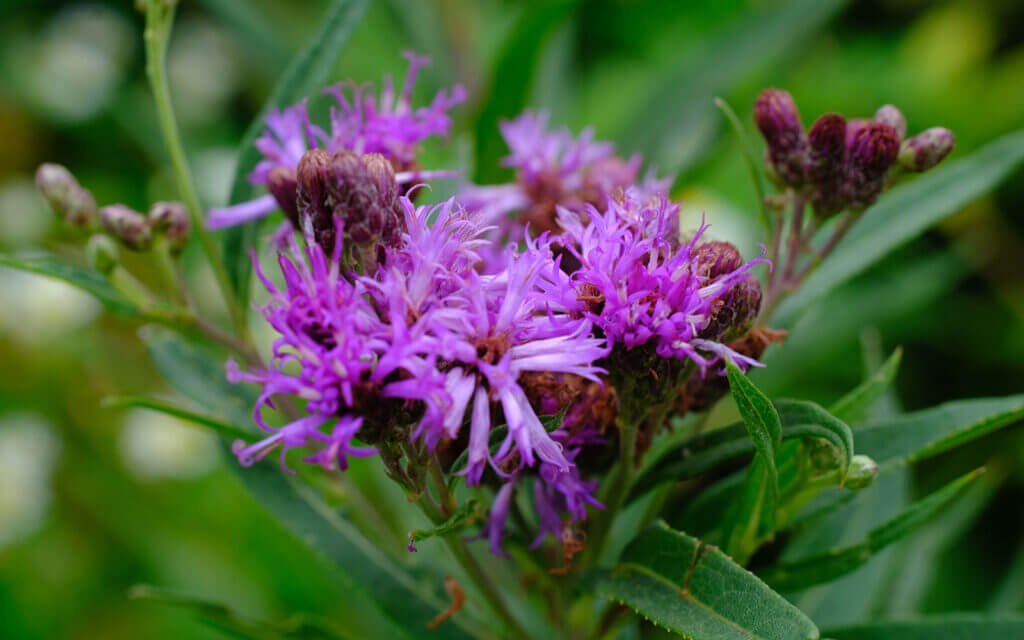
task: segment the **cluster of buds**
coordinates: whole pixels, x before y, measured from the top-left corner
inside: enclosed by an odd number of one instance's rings
[[[360,155],[348,150],[339,150],[332,155],[321,149],[313,149],[303,154],[294,177],[285,174],[286,170],[272,172],[269,187],[296,229],[309,228],[318,244],[328,252],[335,246],[336,218],[344,234],[344,245],[351,248],[367,267],[377,264],[380,247],[398,247],[404,227],[404,213],[399,199],[400,193],[391,162],[381,155],[375,153]]]
[[[190,223],[186,207],[180,202],[156,202],[151,206],[147,214],[143,214],[123,204],[114,204],[100,208],[99,215],[103,228],[114,238],[127,248],[134,251],[149,251],[157,239],[162,239],[171,253],[176,255],[180,253],[187,244],[190,234]]]
[[[91,193],[80,185],[71,173],[64,167],[57,164],[47,163],[41,165],[36,172],[36,182],[38,189],[51,208],[60,215],[68,226],[75,229],[91,230],[95,228],[97,219],[97,205]]]
[[[874,203],[895,172],[902,170],[920,172],[935,167],[952,149],[955,136],[948,130],[937,126],[907,139],[906,119],[896,106],[883,105],[871,119],[847,119],[838,114],[823,114],[806,133],[796,105],[788,92],[768,88],[759,95],[754,108],[754,119],[767,144],[766,165],[770,177],[778,184],[804,193],[820,218],[830,216],[846,209],[860,211]]]

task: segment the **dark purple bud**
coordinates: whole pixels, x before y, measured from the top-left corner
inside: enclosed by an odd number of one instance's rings
[[[854,121],[847,127],[847,158],[846,177],[844,188],[847,204],[854,209],[862,209],[874,203],[883,187],[886,174],[897,158],[900,148],[897,132],[890,125],[869,121]]]
[[[751,275],[732,284],[729,289],[712,303],[712,313],[708,324],[700,333],[701,338],[715,340],[727,339],[746,332],[759,312],[762,294],[759,281]],[[705,286],[735,271],[743,266],[743,259],[738,249],[730,243],[719,241],[712,241],[695,247],[693,261],[695,274],[708,278]]]
[[[298,185],[295,171],[281,165],[271,170],[268,176],[267,185],[269,191],[274,197],[276,202],[288,219],[296,229],[300,228],[297,199],[298,193]]]
[[[122,204],[115,204],[100,208],[99,214],[102,225],[111,235],[129,249],[140,251],[148,250],[152,243],[152,233],[148,221],[144,215]]]
[[[80,185],[66,168],[58,164],[46,163],[37,168],[36,183],[39,190],[50,207],[61,216],[68,225],[75,228],[86,228],[94,226],[97,215],[97,205],[91,193]]]
[[[770,88],[763,90],[755,102],[754,111],[755,122],[767,144],[766,154],[768,166],[777,178],[784,183],[793,186],[800,186],[803,182],[803,172],[802,165],[806,144],[806,137],[796,105],[789,93],[778,89]]]
[[[358,245],[368,246],[375,243],[381,234],[385,220],[381,196],[375,183],[370,177],[365,166],[359,156],[349,150],[342,150],[332,155],[329,168],[330,180],[328,184],[328,191],[333,207],[334,214],[343,220],[346,238]]]
[[[837,213],[843,208],[842,195],[842,172],[845,159],[847,122],[844,117],[838,114],[825,114],[818,119],[812,127],[808,136],[808,151],[804,166],[806,178],[814,187],[810,195],[811,202],[817,215],[824,217]]]
[[[119,251],[115,242],[109,237],[103,234],[94,234],[89,240],[86,246],[86,256],[91,267],[97,271],[104,274],[108,274],[116,267],[119,262]]]
[[[872,119],[876,122],[886,124],[893,128],[901,141],[906,137],[907,131],[907,125],[905,117],[899,109],[893,105],[887,104],[879,108]]]
[[[899,152],[899,162],[905,169],[918,172],[927,170],[935,166],[949,154],[955,145],[955,136],[950,130],[940,127],[933,127],[922,132],[905,141]]]
[[[708,279],[707,284],[709,284],[717,279],[742,267],[743,263],[742,256],[737,248],[730,243],[722,241],[710,241],[697,246],[694,250],[692,261],[695,274]]]
[[[162,234],[166,241],[171,252],[176,254],[181,252],[187,244],[190,237],[190,221],[186,207],[183,203],[174,201],[168,202],[158,202],[151,206],[148,215],[151,230],[157,234]]]
[[[400,245],[402,234],[405,230],[405,217],[399,198],[399,187],[395,180],[395,175],[391,162],[381,155],[375,153],[361,156],[363,163],[371,180],[376,184],[385,217],[381,240],[384,245],[394,247]]]
[[[335,230],[327,188],[331,155],[321,149],[313,149],[306,152],[301,158],[296,170],[297,189],[296,194],[296,205],[299,222],[303,223],[308,220],[318,244],[329,254],[334,249]]]

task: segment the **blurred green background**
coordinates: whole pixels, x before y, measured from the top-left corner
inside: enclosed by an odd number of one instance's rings
[[[736,142],[709,101],[717,93],[731,101],[752,134],[751,105],[759,89],[772,84],[792,91],[807,124],[826,110],[864,117],[888,101],[906,113],[911,133],[939,124],[957,133],[956,158],[1024,125],[1024,5],[1017,0],[879,0],[850,2],[818,17],[820,28],[799,26],[808,17],[769,0],[600,0],[571,4],[488,0],[379,0],[373,3],[338,62],[333,78],[379,83],[382,74],[404,75],[403,48],[434,56],[415,93],[422,99],[459,80],[472,98],[456,110],[456,127],[446,145],[430,144],[422,159],[425,166],[471,168],[474,149],[489,145],[501,154],[494,118],[524,105],[550,109],[555,125],[594,126],[599,138],[614,139],[623,152],[645,151],[664,173],[680,171],[675,190],[693,219],[706,212],[714,236],[738,242],[749,256],[758,241],[754,199]],[[306,551],[248,497],[227,465],[213,436],[157,414],[99,408],[104,396],[166,389],[147,359],[131,321],[106,314],[89,297],[54,281],[0,268],[0,634],[5,638],[220,638],[186,611],[127,599],[129,587],[144,582],[197,594],[259,619],[279,619],[297,610],[321,613],[345,626],[349,597]],[[855,385],[863,375],[862,342],[883,353],[905,346],[897,402],[911,410],[957,398],[1009,394],[1024,390],[1024,174],[1018,172],[997,189],[816,304],[796,327],[786,347],[771,354],[758,382],[770,393],[828,401]],[[65,163],[102,204],[118,201],[138,208],[174,192],[143,72],[141,19],[131,2],[6,1],[0,13],[0,251],[42,246],[80,260],[33,188],[32,173],[43,160]],[[193,170],[205,206],[225,203],[239,140],[289,59],[314,30],[327,3],[261,0],[182,0],[169,55],[170,81]],[[983,496],[972,498],[970,517],[940,519],[922,534],[932,547],[921,587],[887,612],[1022,609],[1024,599],[1024,430],[1008,429],[917,469],[912,490],[923,492],[982,463],[994,470]],[[779,39],[760,41],[743,37],[751,24],[774,19],[797,26]],[[192,252],[185,258],[200,289],[209,278]],[[477,177],[501,177],[487,168],[476,168]]]

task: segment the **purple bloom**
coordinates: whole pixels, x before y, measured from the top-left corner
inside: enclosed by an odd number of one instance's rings
[[[411,94],[418,72],[430,60],[407,52],[410,65],[401,94],[396,94],[391,78],[386,78],[378,98],[369,86],[348,82],[329,87],[324,91],[335,99],[336,105],[331,108],[329,131],[312,125],[304,101],[280,111],[271,112],[266,118],[267,128],[254,144],[263,156],[248,178],[254,184],[266,185],[274,169],[283,168],[294,173],[303,154],[310,148],[323,148],[330,154],[345,149],[361,154],[380,153],[394,165],[397,182],[404,184],[440,177],[454,177],[454,172],[421,172],[414,163],[419,144],[428,137],[447,134],[452,124],[447,111],[466,99],[465,89],[460,85],[439,92],[428,106],[414,108],[411,103]],[[253,200],[222,208],[210,209],[206,223],[209,229],[219,229],[264,217],[281,206],[288,207],[288,203],[281,203],[279,194],[270,193]]]

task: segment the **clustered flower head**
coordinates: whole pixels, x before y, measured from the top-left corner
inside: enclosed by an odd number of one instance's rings
[[[846,209],[860,211],[874,203],[897,171],[923,172],[937,165],[953,148],[954,136],[947,128],[935,127],[907,139],[907,122],[899,109],[892,105],[884,105],[869,119],[848,119],[838,114],[824,114],[805,132],[796,104],[790,94],[778,89],[765,89],[756,100],[754,111],[755,122],[767,144],[765,166],[778,184],[807,193],[816,213],[825,218]]]
[[[460,196],[435,205],[415,205],[401,186],[393,149],[365,144],[337,149],[309,148],[295,158],[294,185],[282,207],[291,222],[278,259],[283,285],[256,268],[271,298],[260,310],[277,335],[269,368],[245,371],[229,362],[228,379],[261,386],[254,419],[269,435],[258,442],[237,442],[234,451],[245,466],[275,451],[288,470],[287,451],[301,448],[304,461],[330,470],[345,469],[351,457],[379,454],[393,477],[412,493],[421,491],[416,464],[439,464],[472,486],[490,485],[497,491],[483,532],[498,554],[516,491],[530,486],[538,530],[535,546],[586,518],[588,509],[601,508],[594,473],[614,439],[621,400],[610,367],[613,358],[643,352],[680,366],[691,362],[696,376],[718,376],[725,358],[743,367],[758,363],[723,344],[748,329],[760,305],[760,288],[750,268],[731,244],[704,241],[705,225],[685,240],[679,232],[679,207],[652,181],[635,184],[641,160],[620,161],[609,145],[544,129],[545,119],[527,115],[502,127],[513,151],[505,163],[518,169],[519,182],[499,188],[533,199],[541,182],[557,183],[559,196],[547,202],[552,216],[542,231],[530,232],[537,213],[522,203],[513,208],[496,189],[494,202],[472,189],[469,207]],[[267,423],[263,410],[297,398],[302,414],[281,427]],[[429,129],[420,120],[391,121],[390,139],[410,141]],[[502,211],[504,229],[520,233],[495,234],[495,211]]]

